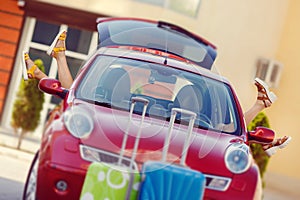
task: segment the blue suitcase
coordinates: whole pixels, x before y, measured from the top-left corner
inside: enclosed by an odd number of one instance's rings
[[[167,137],[166,137],[162,155],[162,161],[149,161],[144,163],[142,170],[143,176],[143,181],[139,193],[139,199],[144,200],[198,200],[203,198],[204,191],[205,185],[205,176],[200,172],[191,169],[185,166],[185,161],[187,153],[187,149],[189,145],[195,118],[196,118],[196,114],[190,111],[185,110],[176,108],[173,108]],[[180,165],[169,163],[166,162],[166,159],[169,146],[174,123],[176,115],[178,112],[191,116],[188,128],[188,133],[184,143],[184,145],[180,162]]]

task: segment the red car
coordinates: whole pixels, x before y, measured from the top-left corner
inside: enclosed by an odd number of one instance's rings
[[[41,79],[39,86],[42,91],[63,98],[64,102],[60,109],[52,111],[43,134],[40,148],[33,161],[24,190],[24,199],[79,199],[86,173],[91,162],[98,162],[115,163],[118,159],[123,137],[128,119],[130,105],[132,97],[141,97],[149,101],[143,126],[137,154],[134,165],[138,170],[146,160],[159,160],[169,125],[171,108],[180,108],[195,112],[197,116],[193,130],[192,141],[187,152],[186,165],[192,169],[202,172],[205,176],[206,180],[204,199],[260,199],[262,194],[259,170],[252,157],[248,144],[250,138],[259,142],[271,142],[274,136],[273,131],[265,128],[258,128],[253,132],[247,132],[240,104],[232,87],[226,79],[210,71],[216,57],[216,50],[215,46],[202,38],[182,28],[170,23],[128,18],[106,18],[98,20],[99,44],[98,49],[80,70],[72,86],[69,90],[62,88],[60,82],[54,79]],[[185,116],[181,115],[176,118],[174,128],[174,133],[170,144],[168,158],[180,158],[188,121]],[[141,117],[142,107],[137,104],[132,117],[133,122],[137,127]],[[136,137],[132,133],[128,139],[128,143],[126,151],[129,157]],[[124,165],[130,164],[124,160]]]

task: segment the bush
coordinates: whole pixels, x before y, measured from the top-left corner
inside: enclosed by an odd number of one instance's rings
[[[251,144],[250,146],[253,156],[254,159],[258,166],[260,170],[260,174],[262,178],[266,170],[269,159],[269,158],[264,151],[261,144]],[[269,121],[266,115],[262,112],[260,112],[252,121],[248,126],[248,131],[252,131],[253,130],[257,127],[260,126],[270,128],[270,127]]]
[[[18,90],[16,99],[14,103],[11,124],[17,134],[20,129],[19,138],[18,142],[17,149],[20,149],[21,144],[22,140],[27,132],[34,131],[39,123],[40,117],[40,113],[42,109],[44,101],[44,93],[38,89],[38,80],[34,79],[30,79],[27,81],[22,80]],[[40,70],[44,72],[44,66],[42,60],[38,59],[34,61]]]

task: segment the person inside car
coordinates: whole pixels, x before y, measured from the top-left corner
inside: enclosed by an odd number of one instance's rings
[[[67,31],[61,31],[56,37],[52,43],[47,53],[49,55],[56,59],[58,68],[58,77],[61,84],[63,88],[69,89],[73,82],[73,79],[69,70],[65,54],[66,47],[65,42],[67,35]],[[256,101],[251,108],[244,113],[244,117],[247,125],[254,119],[257,114],[266,108],[270,107],[277,99],[276,95],[270,91],[268,86],[265,82],[258,78],[255,78],[255,84],[258,92]],[[284,136],[273,140],[272,144],[263,144],[263,148],[267,155],[271,156],[276,153],[277,150],[286,147],[291,140],[291,136]],[[30,58],[28,53],[26,51],[23,56],[24,62],[26,66],[28,76],[30,79],[34,78],[39,80],[43,78],[47,77],[34,63]],[[230,124],[226,125],[222,125],[222,129],[231,128]]]

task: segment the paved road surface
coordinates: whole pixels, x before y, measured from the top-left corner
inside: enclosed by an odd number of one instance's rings
[[[0,146],[0,200],[19,200],[22,196],[23,188],[30,165],[31,159],[33,159],[33,154],[26,153],[12,149]]]

